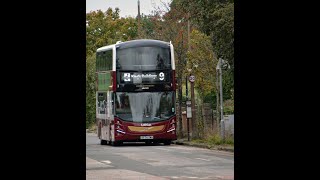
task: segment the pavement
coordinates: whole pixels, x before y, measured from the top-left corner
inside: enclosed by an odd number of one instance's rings
[[[209,144],[195,142],[189,141],[186,139],[179,139],[172,142],[174,144],[190,146],[195,147],[210,149],[215,150],[223,151],[234,152],[234,146],[224,145],[207,145]]]

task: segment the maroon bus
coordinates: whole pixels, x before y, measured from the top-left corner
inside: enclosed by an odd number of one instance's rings
[[[176,140],[176,110],[175,106],[176,94],[175,71],[174,51],[172,43],[165,42],[157,40],[149,40],[143,39],[124,42],[118,42],[115,44],[98,48],[96,54],[96,71],[97,79],[96,83],[97,87],[96,96],[96,113],[97,133],[102,145],[108,144],[115,145],[119,145],[125,142],[146,142],[147,144],[158,143],[163,143],[170,146],[172,140]]]

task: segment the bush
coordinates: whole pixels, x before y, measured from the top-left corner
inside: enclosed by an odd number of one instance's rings
[[[227,136],[226,135],[225,140],[221,140],[223,139],[219,136],[221,135],[215,134],[211,134],[213,135],[208,135],[206,139],[204,140],[210,145],[221,145],[225,144],[234,145],[234,141],[233,137],[229,136]]]
[[[234,145],[234,139],[230,136],[229,136],[225,138],[224,144]]]
[[[221,137],[219,135],[215,134],[216,135],[212,135],[207,138],[208,143],[211,145],[218,145],[223,144]]]
[[[228,100],[224,101],[224,114],[226,115],[230,114],[234,114],[234,101],[232,100]]]

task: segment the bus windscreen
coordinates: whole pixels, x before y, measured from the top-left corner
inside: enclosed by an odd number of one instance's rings
[[[118,92],[117,91],[115,99],[115,108],[116,116],[123,120],[131,122],[137,122],[141,123],[152,122],[156,122],[166,120],[175,115],[174,92],[142,92],[138,93]]]

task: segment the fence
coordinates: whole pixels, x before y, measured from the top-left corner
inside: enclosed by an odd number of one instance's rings
[[[199,137],[203,138],[207,135],[209,135],[214,134],[219,132],[217,116],[216,115],[216,111],[210,107],[210,104],[206,103],[205,103],[200,106],[196,105],[196,112],[197,117],[196,120],[198,125]],[[227,135],[232,135],[233,137],[234,131],[234,115],[226,115],[224,116],[225,124],[225,131]],[[187,117],[185,104],[183,104],[181,109],[182,113],[182,125],[183,137],[187,137]],[[192,127],[191,118],[189,121],[189,126],[190,134],[192,137]],[[177,121],[179,121],[179,108],[177,108]],[[179,129],[179,123],[177,123],[177,129]],[[177,107],[179,107],[178,104]]]

